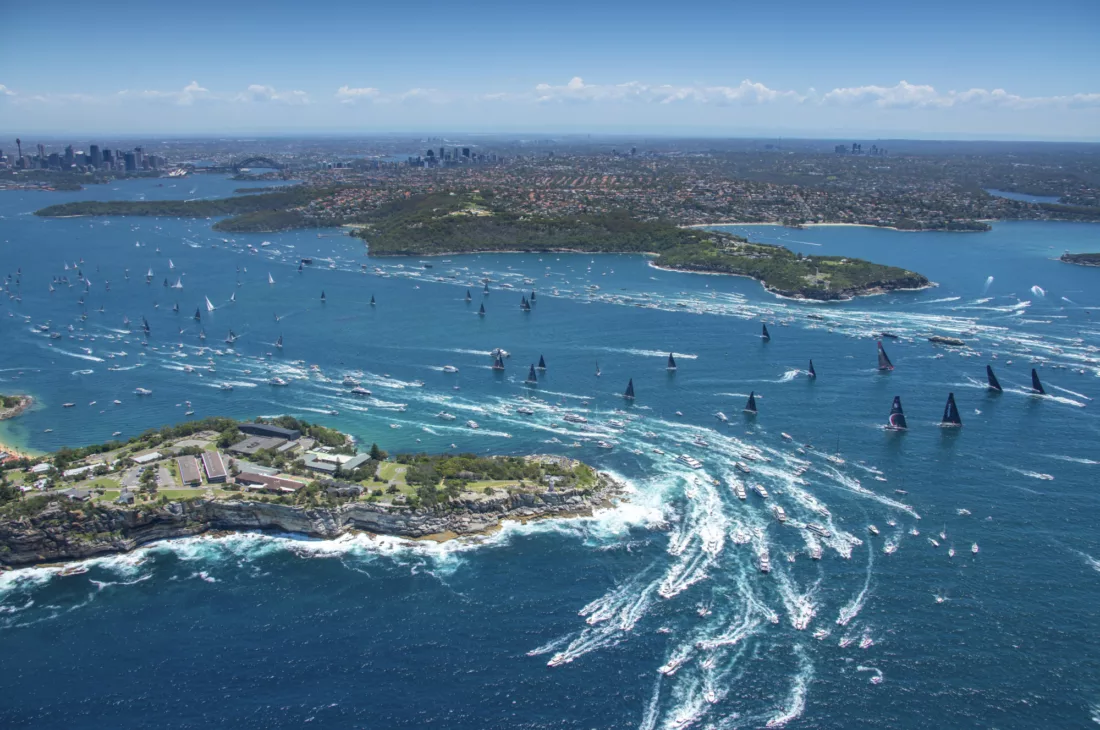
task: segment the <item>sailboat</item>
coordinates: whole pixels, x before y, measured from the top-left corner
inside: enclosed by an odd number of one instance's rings
[[[327,298],[325,293],[323,290],[320,299],[322,303],[326,302]]]
[[[894,368],[884,349],[881,341],[878,341],[877,345],[878,357],[878,369],[881,371],[892,371]]]
[[[170,258],[169,261],[169,266],[170,270],[175,268],[174,265],[174,264]]]
[[[272,276],[269,271],[268,277],[268,281],[269,285],[273,285],[275,282]]]
[[[200,329],[199,338],[200,340],[204,340],[206,339],[206,335],[204,327]]]
[[[754,415],[758,413],[757,408],[754,391],[750,391],[750,395],[746,404],[743,410],[746,413]]]
[[[486,313],[486,312],[485,308],[483,303],[482,303],[479,310],[478,315],[484,317]]]
[[[1033,368],[1031,372],[1032,382],[1032,389],[1035,395],[1045,395],[1045,390],[1039,379],[1036,369]]]
[[[143,315],[143,330],[145,335],[149,337],[150,331],[150,327],[147,320]]]
[[[167,288],[169,285],[167,278],[164,278],[163,282],[163,286]]]
[[[469,302],[473,299],[471,293],[469,289],[468,288],[465,297],[465,301]]]
[[[228,334],[225,340],[225,342],[229,344],[233,344],[237,338],[237,335],[230,329]]]
[[[195,321],[201,321],[201,308],[196,307],[196,311],[194,317]]]
[[[762,323],[762,332],[761,336],[764,341],[770,340],[770,334],[766,325],[766,323]]]
[[[230,303],[235,303],[235,292],[234,292],[232,294],[231,292],[230,300],[229,298]]]
[[[154,275],[152,268],[149,268],[146,276],[147,280],[147,283],[150,283]]]
[[[596,377],[600,377],[601,373],[601,371],[597,360],[596,362],[596,369],[595,373]]]
[[[370,302],[370,306],[376,306],[376,301],[374,295],[372,294]]]
[[[528,312],[532,311],[531,310],[530,304],[524,295],[521,299],[521,303],[520,307],[522,311]]]
[[[962,424],[960,415],[956,405],[953,393],[949,393],[940,426],[945,427],[961,427]]]
[[[215,307],[209,299],[208,297],[205,297],[205,302],[207,311],[212,313],[215,309]]]
[[[667,365],[666,369],[671,372],[677,370],[677,365],[672,353],[670,352],[668,356]]]
[[[635,398],[634,388],[632,378],[628,380],[628,385],[623,395],[624,398],[630,400],[634,400]]]
[[[125,327],[129,327],[130,323],[128,316],[124,316],[123,322],[123,326]]]
[[[887,430],[898,431],[907,430],[907,425],[899,395],[895,397],[892,404],[887,426],[885,427]]]
[[[173,312],[178,313],[180,312],[178,302],[175,302],[173,308]]]
[[[283,336],[284,335],[280,334],[277,340],[274,344],[275,347],[281,349],[283,346]]]
[[[484,285],[483,293],[484,295],[488,295],[490,293],[489,288],[487,282]]]
[[[534,363],[530,367],[528,375],[525,381],[525,384],[530,385],[536,385],[538,381],[537,378]]]
[[[297,269],[300,274],[303,270],[303,266],[302,262],[299,262],[298,269]]]
[[[816,379],[817,375],[816,376],[816,371],[814,367],[812,359],[809,362],[808,378],[812,379]]]
[[[499,353],[496,357],[492,366],[492,370],[497,371],[502,371],[505,369],[502,357]]]
[[[177,277],[177,282],[170,287],[178,290],[183,289],[182,281],[181,277]]]
[[[529,300],[531,304],[534,304],[536,300],[536,292],[532,291],[530,295]]]
[[[540,357],[537,367],[540,371],[541,370],[545,371],[547,366],[546,365],[544,358],[541,354]]]
[[[987,365],[987,377],[988,389],[997,393],[1003,392],[1002,386],[1000,384],[990,365]]]

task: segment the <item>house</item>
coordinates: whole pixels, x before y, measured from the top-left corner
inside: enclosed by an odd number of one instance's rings
[[[217,451],[205,451],[202,455],[202,461],[204,469],[206,473],[208,483],[224,483],[227,479],[227,472],[221,456]]]
[[[53,470],[54,469],[53,465],[46,462],[44,462],[35,465],[28,470],[34,474],[43,474]]]
[[[131,491],[123,488],[118,497],[114,500],[116,504],[129,505],[134,503],[135,499],[135,494]]]
[[[180,477],[182,484],[186,486],[199,486],[202,482],[201,474],[199,470],[198,462],[194,456],[181,456],[177,460],[177,464]]]
[[[250,435],[271,438],[276,438],[288,441],[292,441],[297,439],[301,436],[301,432],[296,429],[287,429],[272,425],[259,423],[243,423],[238,428],[241,432]]]
[[[73,489],[66,490],[60,493],[63,496],[67,497],[71,500],[81,502],[86,501],[91,498],[92,492],[88,489]]]
[[[260,491],[280,493],[291,493],[303,488],[307,485],[297,481],[271,476],[243,472],[238,474],[235,480],[237,484],[256,491]]]

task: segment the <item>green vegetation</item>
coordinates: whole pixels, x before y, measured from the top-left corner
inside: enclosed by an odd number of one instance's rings
[[[400,492],[410,496],[410,505],[437,507],[445,505],[448,500],[468,491],[491,493],[497,489],[518,490],[533,487],[543,488],[553,482],[557,489],[589,489],[596,484],[595,474],[591,468],[579,463],[567,468],[556,463],[515,457],[480,457],[474,454],[432,455],[419,453],[415,454],[400,454],[395,457],[396,463],[383,463],[379,469],[379,477],[385,481],[396,481],[395,485],[388,490],[391,494]]]
[[[366,217],[367,224],[357,229],[355,235],[367,239],[371,256],[402,255],[427,255],[479,251],[572,251],[622,253],[662,252],[677,246],[701,242],[721,234],[693,229],[686,229],[660,222],[638,221],[625,211],[615,211],[607,214],[561,218],[548,218],[511,213],[489,207],[490,198],[477,195],[455,195],[440,193],[416,196],[385,205]]]
[[[22,403],[23,397],[15,395],[9,396],[0,394],[0,409],[14,408]]]
[[[356,234],[368,240],[370,255],[416,255],[507,250],[657,253],[656,266],[698,272],[738,274],[758,279],[771,291],[788,296],[823,300],[844,299],[874,290],[924,287],[929,283],[925,277],[903,269],[838,257],[804,257],[781,247],[748,243],[744,238],[704,229],[684,229],[660,221],[642,222],[619,210],[608,214],[557,219],[540,218],[493,210],[484,197],[437,194],[412,197],[380,208]]]
[[[787,296],[822,300],[845,299],[862,293],[899,288],[918,288],[930,284],[924,276],[900,268],[885,266],[857,259],[828,256],[807,257],[782,247],[757,244],[734,243],[729,245],[709,244],[681,247],[663,254],[655,261],[658,266],[681,270],[724,273],[748,276],[761,281],[768,290]]]
[[[1087,266],[1100,266],[1100,253],[1079,253],[1075,254],[1066,252],[1059,259],[1064,262]]]
[[[296,186],[263,193],[211,200],[114,201],[108,202],[86,201],[53,205],[36,211],[35,215],[46,217],[85,216],[145,216],[200,217],[229,216],[213,226],[216,230],[238,231],[273,231],[308,226],[309,222],[302,213],[294,210],[333,193],[336,189]]]

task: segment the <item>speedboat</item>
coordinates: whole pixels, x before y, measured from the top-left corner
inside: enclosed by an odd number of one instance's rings
[[[610,449],[614,448],[614,444],[606,441],[601,440],[596,442],[597,447],[604,449]]]
[[[285,380],[280,377],[276,376],[269,380],[269,384],[273,386],[287,386],[290,384]]]
[[[152,390],[147,389],[140,387],[136,387],[134,393],[141,396],[152,395]]]
[[[445,411],[442,411],[437,414],[437,417],[443,420],[451,421],[456,420],[456,416]]]
[[[233,384],[223,382],[219,386],[220,389],[224,391],[233,391]]]
[[[458,373],[458,368],[452,365],[444,365],[442,371],[448,373]]]
[[[516,409],[517,413],[524,415],[534,415],[534,410],[526,406],[521,406]]]
[[[722,422],[728,422],[728,418],[723,412],[719,411],[715,414],[718,420]]]
[[[823,526],[819,524],[815,523],[808,523],[806,526],[807,529],[823,537],[829,537],[831,534],[829,530]]]
[[[773,505],[772,509],[773,513],[778,521],[782,523],[786,522],[787,516],[784,509],[779,505]]]
[[[371,395],[371,391],[358,385],[355,385],[350,392],[354,395],[368,397]]]
[[[573,423],[584,424],[588,422],[586,418],[578,415],[572,414],[566,414],[562,420]]]
[[[879,529],[874,525],[873,524],[868,526],[868,528],[869,532],[873,535],[878,536],[880,533]]]
[[[466,423],[466,426],[472,429],[478,429],[479,425],[476,421],[472,420],[468,420]]]

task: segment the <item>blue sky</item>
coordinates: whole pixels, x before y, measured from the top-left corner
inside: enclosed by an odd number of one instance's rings
[[[0,131],[8,133],[223,133],[430,131],[632,131],[734,135],[877,135],[881,136],[1100,139],[1100,0],[904,2],[777,0],[770,2],[476,2],[232,2],[75,2],[60,0],[46,4],[0,2]]]

